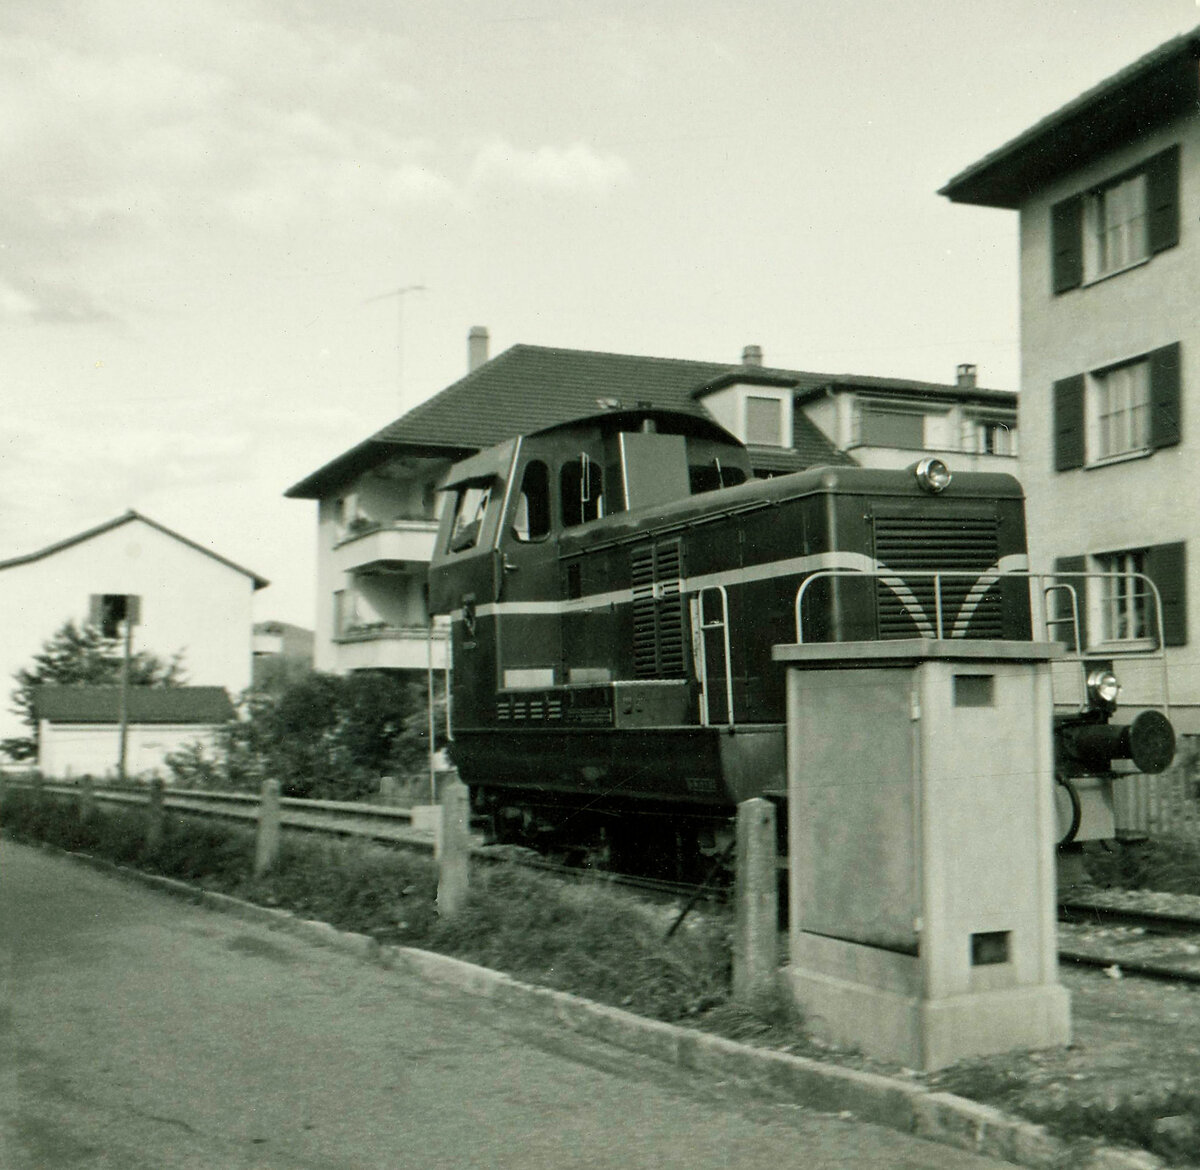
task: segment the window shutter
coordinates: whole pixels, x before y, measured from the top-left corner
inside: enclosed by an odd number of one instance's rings
[[[1186,595],[1186,547],[1184,542],[1154,546],[1146,550],[1144,564],[1146,574],[1158,588],[1162,604],[1163,618],[1163,643],[1167,646],[1179,646],[1187,644]]]
[[[1178,342],[1149,353],[1151,410],[1150,431],[1151,445],[1157,449],[1179,444],[1181,437],[1180,346]]]
[[[1055,471],[1064,471],[1082,467],[1085,461],[1084,442],[1084,375],[1076,375],[1055,382],[1053,389],[1055,449]]]
[[[1179,240],[1179,147],[1176,145],[1150,159],[1146,166],[1148,221],[1148,244],[1151,252],[1156,253],[1176,245]]]
[[[1087,645],[1087,605],[1086,582],[1083,578],[1070,578],[1057,583],[1073,587],[1076,593],[1080,639],[1085,648]],[[1077,651],[1081,648],[1075,644],[1074,633],[1071,621],[1064,620],[1049,629],[1050,640],[1064,642],[1070,651]],[[1057,557],[1053,566],[1056,573],[1083,573],[1087,571],[1087,562],[1085,556]],[[1065,590],[1055,591],[1054,617],[1064,619],[1071,617],[1070,597]]]
[[[1083,199],[1080,194],[1052,206],[1051,212],[1052,290],[1057,294],[1079,286],[1083,277]]]

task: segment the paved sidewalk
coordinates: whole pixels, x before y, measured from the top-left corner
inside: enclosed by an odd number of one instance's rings
[[[443,1167],[582,1168],[757,1168],[807,1167],[967,1168],[1002,1164],[866,1124],[759,1101],[747,1090],[698,1077],[553,1027],[514,1006],[446,990],[295,937],[146,891],[34,849],[0,840],[0,963],[12,1018],[0,1056],[0,1072],[6,1079],[0,1164],[12,1170],[294,1168],[344,1170]]]

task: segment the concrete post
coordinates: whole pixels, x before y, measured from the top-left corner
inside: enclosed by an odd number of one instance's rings
[[[164,796],[164,783],[161,777],[156,776],[150,780],[147,810],[146,845],[147,850],[153,852],[160,848],[163,841],[165,821]]]
[[[89,773],[81,777],[79,788],[79,819],[82,825],[88,823],[92,818],[95,812],[94,779]]]
[[[470,841],[469,832],[469,796],[467,787],[456,777],[442,788],[440,804],[439,869],[437,900],[438,914],[449,919],[461,908],[468,894]]]
[[[738,1002],[749,1003],[773,989],[778,971],[778,885],[775,805],[769,800],[755,797],[738,805],[735,889],[735,928],[733,962],[733,996]]]
[[[269,779],[262,781],[254,869],[254,877],[260,877],[273,868],[278,859],[280,843],[280,786],[278,780]]]

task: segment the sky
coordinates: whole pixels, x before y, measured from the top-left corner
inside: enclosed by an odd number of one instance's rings
[[[983,386],[1019,388],[1016,213],[953,205],[935,193],[953,175],[1144,52],[1200,23],[1200,0],[444,0],[3,0],[0,32],[0,560],[35,550],[134,508],[273,582],[256,597],[256,618],[315,624],[316,504],[282,497],[288,487],[465,373],[468,329],[487,326],[493,355],[520,343],[735,363],[755,343],[770,366],[952,382],[958,362],[975,362]]]

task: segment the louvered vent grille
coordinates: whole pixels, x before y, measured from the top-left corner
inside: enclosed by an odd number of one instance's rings
[[[941,581],[942,637],[995,638],[1003,637],[1003,617],[999,585],[994,585],[982,595],[971,592],[976,578],[997,563],[999,555],[997,521],[995,517],[960,518],[919,516],[875,517],[875,557],[886,567],[897,570],[908,591],[904,596],[880,581],[876,589],[880,638],[908,638],[936,629],[935,587],[932,578],[905,576],[906,571],[966,573],[971,577],[949,577]],[[916,607],[928,622],[924,631],[914,615]]]
[[[684,609],[680,586],[683,569],[681,543],[676,539],[653,545],[642,545],[631,550],[631,578],[633,597],[633,645],[634,673],[636,678],[663,678],[682,677],[685,673]]]

